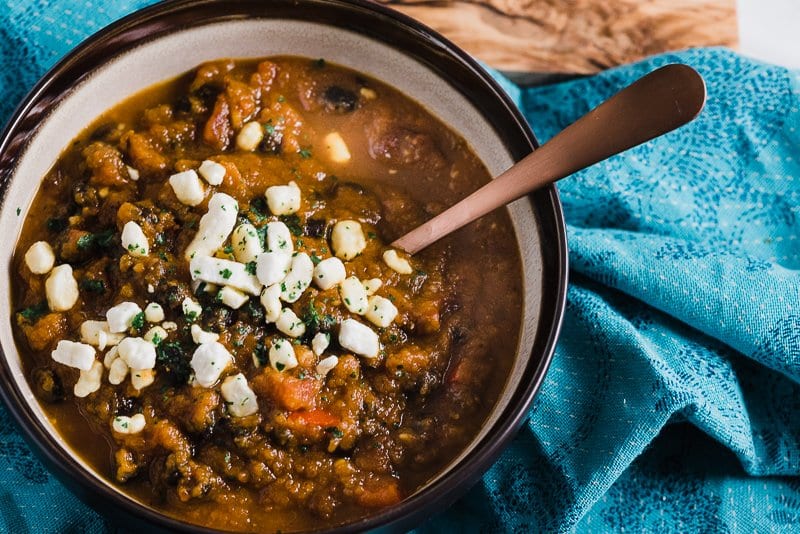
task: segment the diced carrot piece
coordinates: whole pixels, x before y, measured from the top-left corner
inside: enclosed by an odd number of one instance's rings
[[[363,492],[356,493],[356,498],[359,504],[366,507],[375,508],[379,508],[389,506],[398,503],[402,499],[397,482],[393,479],[388,480],[372,481],[364,485]]]

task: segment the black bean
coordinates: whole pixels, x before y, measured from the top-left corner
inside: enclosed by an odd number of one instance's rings
[[[336,85],[332,85],[325,90],[322,96],[325,106],[328,111],[334,111],[340,113],[347,113],[355,110],[358,103],[358,98],[354,92]]]
[[[304,234],[310,237],[320,238],[325,236],[327,225],[327,221],[324,219],[315,219],[311,218],[306,221],[304,229]]]

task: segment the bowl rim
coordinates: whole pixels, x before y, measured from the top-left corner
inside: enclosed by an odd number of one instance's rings
[[[0,136],[0,209],[10,209],[5,202],[17,154],[26,149],[27,135],[46,111],[96,66],[142,42],[180,29],[179,21],[206,24],[244,16],[244,11],[261,18],[286,18],[319,21],[308,8],[327,9],[332,13],[352,16],[324,23],[363,31],[356,18],[373,18],[374,26],[401,33],[409,40],[400,50],[421,60],[458,91],[469,94],[465,84],[474,83],[474,93],[492,98],[475,105],[501,137],[512,156],[517,161],[539,145],[524,117],[495,79],[473,58],[454,44],[420,22],[381,4],[365,0],[167,0],[134,12],[110,24],[80,43],[44,74],[13,112]],[[450,505],[473,485],[495,461],[526,419],[534,397],[539,390],[553,356],[566,304],[568,268],[566,227],[557,189],[551,184],[528,197],[541,228],[542,246],[551,245],[550,256],[545,255],[541,306],[533,351],[539,357],[536,365],[527,364],[519,385],[495,424],[498,433],[484,438],[450,471],[399,504],[358,520],[334,527],[334,532],[355,532],[406,528]],[[28,403],[12,378],[7,358],[0,346],[0,397],[24,438],[53,474],[83,501],[103,515],[115,515],[133,523],[182,532],[225,532],[177,520],[120,492],[113,491],[83,471],[65,448],[37,422]],[[499,113],[489,118],[486,108],[491,104]],[[196,15],[201,11],[215,14],[207,20]],[[276,6],[291,13],[276,15]],[[548,229],[555,242],[546,243]],[[385,40],[373,31],[369,37]],[[412,44],[419,49],[408,50]]]

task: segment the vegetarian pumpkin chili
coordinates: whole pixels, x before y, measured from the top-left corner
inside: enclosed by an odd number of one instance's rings
[[[171,515],[196,524],[244,531],[312,529],[346,523],[401,501],[438,473],[477,433],[506,380],[516,350],[521,312],[521,270],[513,229],[505,211],[495,212],[411,258],[386,244],[490,180],[489,173],[462,139],[398,90],[356,72],[318,60],[280,56],[258,61],[218,60],[133,97],[108,112],[70,144],[45,178],[24,225],[13,266],[16,333],[29,380],[46,413],[70,447],[127,493]]]

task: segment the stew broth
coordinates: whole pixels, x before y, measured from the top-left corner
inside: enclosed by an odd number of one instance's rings
[[[504,385],[517,349],[522,301],[520,260],[511,223],[505,210],[490,214],[411,258],[384,259],[388,243],[489,181],[489,173],[463,140],[415,102],[385,84],[346,68],[307,58],[279,57],[256,61],[218,60],[132,97],[101,116],[66,149],[44,180],[26,219],[13,264],[16,336],[29,380],[46,413],[68,444],[125,492],[173,516],[200,525],[245,531],[314,529],[348,522],[400,501],[438,473],[476,435]],[[278,285],[282,301],[247,291],[247,284],[269,278],[269,261],[291,257],[291,271]],[[226,218],[225,205],[235,210],[235,231],[226,230],[222,246],[202,254],[199,235]],[[309,259],[314,266],[314,283],[298,277],[299,295],[287,295],[286,282]],[[289,257],[267,249],[275,231],[289,234]],[[341,262],[348,278],[329,288],[321,276],[336,276]],[[203,360],[202,347],[231,361]],[[154,353],[155,367],[131,363]],[[275,301],[282,319],[268,321]],[[251,228],[258,244],[241,242]],[[112,327],[122,316],[125,330]],[[352,301],[368,302],[372,313]]]

